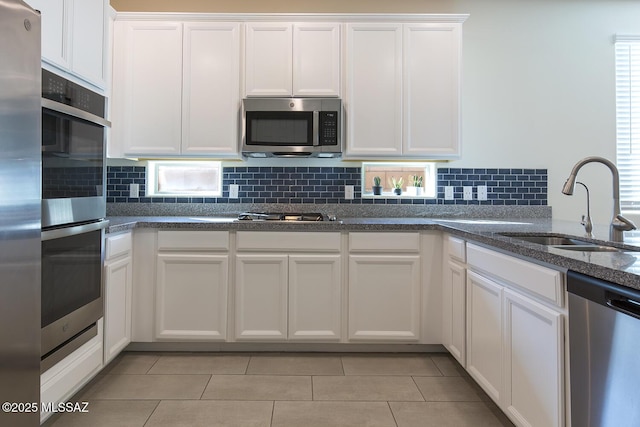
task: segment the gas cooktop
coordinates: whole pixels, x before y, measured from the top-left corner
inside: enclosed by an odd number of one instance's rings
[[[320,213],[280,213],[271,212],[273,213],[255,212],[245,212],[238,215],[238,220],[251,221],[311,221],[313,222],[325,220],[325,216]]]

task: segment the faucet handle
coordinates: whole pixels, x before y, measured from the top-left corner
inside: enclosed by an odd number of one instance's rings
[[[628,231],[637,229],[636,225],[630,220],[626,218],[623,215],[619,214],[617,214],[612,224],[614,228],[619,230]]]

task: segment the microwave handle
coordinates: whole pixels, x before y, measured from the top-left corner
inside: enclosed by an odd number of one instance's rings
[[[313,111],[313,131],[312,129],[313,135],[313,146],[318,146],[319,144],[319,112],[317,111]]]

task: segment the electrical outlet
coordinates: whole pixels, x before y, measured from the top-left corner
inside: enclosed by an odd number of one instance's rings
[[[236,199],[238,198],[239,186],[238,184],[230,184],[229,187],[229,198],[232,199]]]
[[[481,185],[477,187],[477,190],[478,200],[485,201],[487,200],[487,186],[485,185]]]
[[[472,200],[473,198],[473,187],[471,186],[464,186],[463,189],[463,200]]]
[[[129,197],[132,198],[139,198],[139,184],[137,184],[131,183],[129,186]]]
[[[454,187],[452,186],[445,186],[445,200],[453,200],[454,198]]]
[[[354,199],[354,186],[352,185],[345,185],[344,188],[344,196],[346,200],[350,200]]]

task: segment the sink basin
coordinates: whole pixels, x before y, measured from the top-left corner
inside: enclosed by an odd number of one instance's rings
[[[617,247],[604,245],[597,243],[587,241],[576,238],[564,236],[538,235],[511,233],[502,233],[501,235],[528,242],[542,245],[563,250],[590,252],[622,252],[626,250]]]

